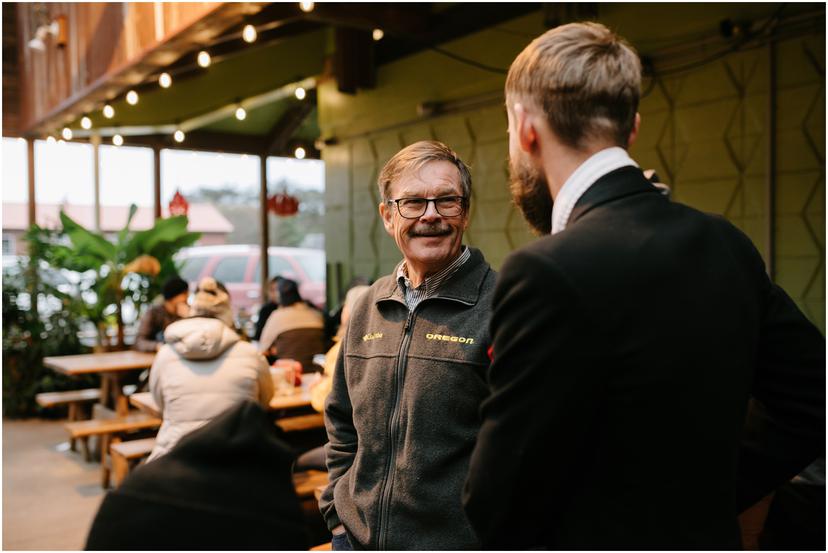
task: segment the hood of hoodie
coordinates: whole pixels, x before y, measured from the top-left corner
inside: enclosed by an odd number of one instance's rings
[[[194,360],[204,360],[218,357],[234,344],[241,340],[236,333],[220,320],[206,317],[194,317],[175,322],[169,325],[164,333],[165,342],[183,358]]]

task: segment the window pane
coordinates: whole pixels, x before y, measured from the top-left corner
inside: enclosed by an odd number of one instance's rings
[[[195,257],[189,257],[183,262],[183,266],[180,272],[181,278],[191,283],[197,283],[199,277],[205,265],[210,258],[207,256],[199,256]]]
[[[216,280],[225,284],[232,283],[243,282],[248,261],[248,257],[236,256],[228,257],[221,260],[213,271],[213,276]]]

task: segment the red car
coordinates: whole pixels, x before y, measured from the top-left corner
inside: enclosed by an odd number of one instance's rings
[[[211,276],[225,285],[230,293],[233,310],[238,314],[242,308],[249,315],[255,315],[262,304],[261,291],[260,247],[252,245],[222,245],[187,248],[176,255],[176,260],[182,263],[181,277],[186,280],[194,287],[201,278]],[[326,297],[325,255],[323,250],[285,247],[270,247],[268,251],[269,255],[269,274],[271,278],[276,275],[295,280],[299,285],[300,294],[305,299],[323,309]]]

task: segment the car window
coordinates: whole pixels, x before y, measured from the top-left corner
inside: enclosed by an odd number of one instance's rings
[[[213,271],[213,276],[216,280],[226,284],[233,283],[244,282],[245,272],[248,260],[248,256],[234,256],[221,259]]]
[[[189,282],[196,282],[198,279],[205,265],[210,258],[209,256],[196,256],[192,257],[184,258],[180,274],[181,278]]]
[[[316,282],[325,282],[325,258],[324,253],[320,250],[319,252],[302,254],[296,256],[296,259],[308,276],[311,281]]]
[[[296,271],[288,260],[284,256],[270,255],[268,266],[269,278],[272,278],[277,275],[292,279],[296,279],[297,277]],[[254,279],[257,283],[261,281],[261,263],[257,261]]]

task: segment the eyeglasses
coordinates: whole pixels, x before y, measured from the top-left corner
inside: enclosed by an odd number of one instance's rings
[[[420,198],[412,197],[387,200],[387,203],[396,203],[399,214],[404,218],[411,219],[416,219],[422,217],[427,210],[429,202],[433,202],[437,211],[441,216],[448,217],[453,217],[461,215],[465,209],[466,199],[464,196],[444,196],[435,198]]]

